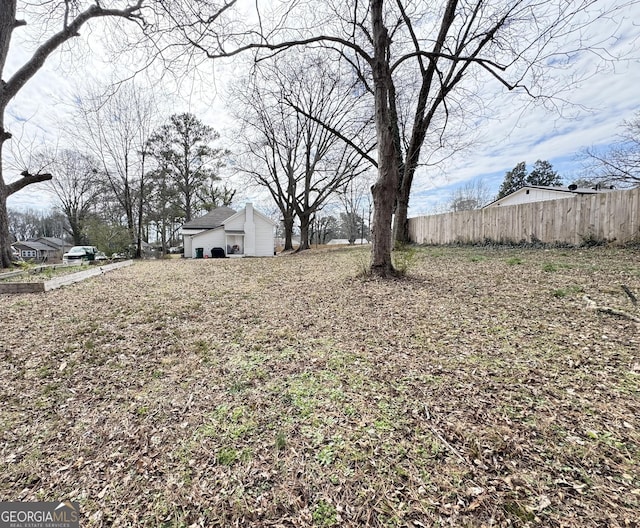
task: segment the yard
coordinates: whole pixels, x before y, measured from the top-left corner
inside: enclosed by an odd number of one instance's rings
[[[611,248],[538,250],[463,248],[422,248],[403,253],[398,262],[409,274],[400,282],[358,279],[368,260],[367,249],[354,248],[267,259],[147,261],[50,293],[2,296],[0,315],[0,501],[78,500],[83,514],[80,526],[271,526],[275,527],[392,526],[638,527],[640,516],[640,309],[632,300],[640,295],[640,252]]]

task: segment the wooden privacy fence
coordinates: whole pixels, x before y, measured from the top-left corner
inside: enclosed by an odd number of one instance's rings
[[[588,195],[576,195],[569,198],[505,206],[488,207],[484,209],[409,218],[409,237],[413,243],[423,244],[480,243],[487,241],[499,243],[538,242],[578,245],[589,240],[596,241],[615,241],[621,244],[640,241],[640,188],[629,190],[617,191]]]

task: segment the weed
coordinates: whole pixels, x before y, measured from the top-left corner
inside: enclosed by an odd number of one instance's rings
[[[527,510],[516,502],[507,502],[504,506],[505,512],[513,516],[526,523],[533,522],[535,519],[535,515],[531,512]]]
[[[574,285],[564,288],[557,289],[552,292],[552,295],[557,298],[563,298],[572,295],[580,293],[584,291],[583,287]]]
[[[217,456],[217,463],[224,466],[231,466],[240,459],[240,455],[236,449],[229,447],[223,447],[218,451]]]
[[[418,255],[417,249],[415,247],[407,245],[398,245],[393,252],[392,257],[393,265],[396,271],[399,276],[405,276],[411,268],[415,267]]]
[[[197,354],[201,356],[206,357],[210,349],[210,344],[207,340],[201,339],[194,341],[194,349]]]
[[[322,527],[329,527],[337,525],[337,512],[334,506],[326,501],[320,499],[313,512],[312,517],[314,525]]]
[[[595,247],[605,245],[608,241],[605,239],[597,236],[592,232],[588,232],[580,236],[581,240],[580,246],[585,247]]]
[[[329,444],[321,449],[317,455],[316,458],[321,465],[331,465],[335,458],[335,447],[333,444]]]
[[[517,257],[511,257],[506,261],[508,265],[519,265],[523,263],[523,261],[521,258]]]
[[[40,378],[46,378],[50,376],[53,371],[52,370],[50,366],[46,365],[41,367],[37,370],[37,376]]]
[[[366,278],[371,275],[370,266],[370,254],[362,252],[358,252],[357,257],[355,261],[356,267],[356,277]]]
[[[284,432],[283,431],[279,431],[276,436],[276,438],[275,445],[277,450],[280,451],[284,450],[286,446],[286,437]]]
[[[51,396],[55,394],[60,385],[59,383],[49,383],[43,388],[42,392],[42,396]]]
[[[542,266],[542,270],[545,272],[555,272],[559,270],[559,266],[553,263],[547,262]]]

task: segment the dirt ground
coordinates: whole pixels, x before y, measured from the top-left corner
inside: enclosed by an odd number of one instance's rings
[[[273,527],[392,526],[640,527],[640,278],[640,251],[608,248],[576,249],[416,248],[397,254],[397,265],[408,273],[403,280],[378,281],[359,277],[369,261],[366,247],[262,259],[192,260],[176,259],[142,262],[69,287],[43,294],[4,295],[0,302],[0,501],[79,501],[83,527],[114,526]]]

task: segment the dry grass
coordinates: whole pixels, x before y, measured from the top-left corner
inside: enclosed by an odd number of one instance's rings
[[[266,259],[149,261],[47,294],[4,296],[0,313],[0,500],[78,500],[85,516],[81,526],[522,526],[569,527],[638,526],[640,506],[640,365],[639,309],[621,286],[640,295],[640,266],[637,251],[612,249],[568,250],[417,249],[399,257],[409,276],[399,282],[357,279],[367,260],[367,249],[354,248]]]

